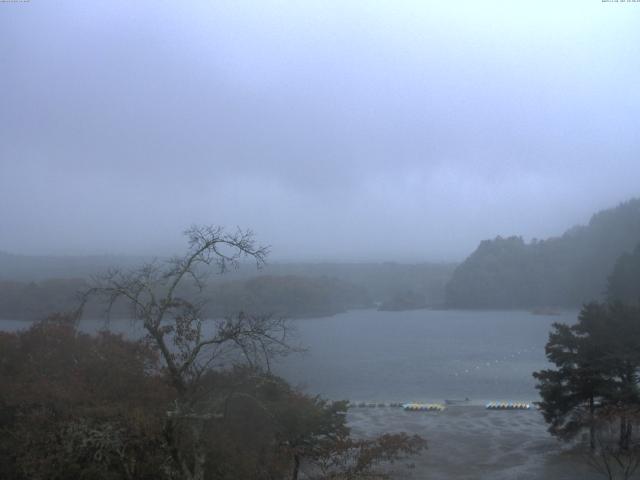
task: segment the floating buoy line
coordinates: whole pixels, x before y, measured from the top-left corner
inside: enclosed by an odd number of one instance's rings
[[[435,403],[425,403],[427,404],[419,403],[407,403],[401,407],[406,411],[442,411],[446,408],[443,404]]]
[[[509,402],[505,401],[499,402],[493,401],[495,402],[490,402],[486,404],[486,409],[497,410],[515,410],[513,409],[522,410],[528,410],[532,408],[531,403],[527,402]]]
[[[397,402],[361,402],[348,402],[349,408],[401,408],[406,411],[434,411],[439,412],[446,409],[447,405],[440,403],[429,403],[411,402],[407,403]],[[529,410],[535,407],[529,402],[497,401],[491,401],[484,406],[489,410]],[[450,402],[449,406],[457,406],[458,404]]]

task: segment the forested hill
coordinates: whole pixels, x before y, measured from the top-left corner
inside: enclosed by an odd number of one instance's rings
[[[633,250],[640,241],[640,199],[633,199],[614,208],[595,213],[587,226],[573,227],[560,237],[527,243],[520,237],[513,237],[482,241],[476,250],[462,263],[457,267],[446,288],[446,302],[448,306],[462,308],[526,308],[546,306],[575,307],[586,301],[600,299],[606,294],[607,279],[620,255]]]
[[[354,308],[370,308],[378,304],[391,305],[396,309],[441,306],[444,302],[444,289],[456,265],[431,263],[411,264],[379,263],[360,264],[306,263],[273,263],[257,271],[254,265],[245,265],[238,271],[231,271],[224,275],[217,275],[215,270],[210,272],[209,289],[204,293],[209,300],[207,314],[213,316],[224,316],[240,310],[252,313],[270,313],[298,318],[330,315]],[[125,270],[138,267],[147,259],[140,257],[108,256],[100,257],[32,257],[0,253],[0,318],[19,319],[36,319],[44,317],[52,312],[72,309],[77,302],[76,291],[86,289],[90,278],[113,267]],[[102,311],[92,311],[88,307],[87,312],[98,316]],[[398,298],[412,302],[399,303]]]
[[[406,308],[426,305],[439,306],[444,305],[445,287],[451,276],[456,265],[451,263],[427,263],[405,264],[388,262],[354,263],[271,262],[258,271],[253,264],[242,265],[238,271],[230,271],[220,276],[214,268],[209,279],[219,306],[225,304],[224,310],[238,304],[240,298],[246,299],[261,290],[261,286],[266,283],[277,289],[272,292],[276,297],[284,299],[280,290],[286,287],[290,297],[277,311],[284,311],[290,315],[315,315],[321,310],[317,302],[326,292],[328,282],[336,294],[322,309],[328,311],[336,310],[334,300],[346,297],[337,291],[353,292],[354,288],[361,291],[353,297],[354,301],[343,305],[339,310],[361,306],[363,295],[368,299],[367,304],[398,304],[397,299],[415,299]],[[3,298],[21,297],[20,301],[8,301],[15,306],[28,299],[22,296],[30,292],[43,300],[44,305],[62,305],[73,292],[60,294],[66,288],[70,288],[81,279],[87,280],[112,268],[127,270],[138,267],[154,257],[112,256],[37,256],[15,255],[0,251],[0,318],[3,314],[2,307]],[[308,291],[304,296],[296,292],[291,278],[303,279],[298,287]],[[267,308],[274,306],[260,292],[260,304]],[[245,286],[251,286],[249,294],[237,294]],[[40,311],[36,306],[40,302],[33,297],[33,309]],[[34,282],[38,289],[24,288]],[[262,280],[249,281],[254,278],[265,276]],[[256,302],[249,302],[252,307],[257,307]],[[310,302],[302,302],[303,297]]]
[[[272,276],[263,275],[241,280],[211,283],[202,294],[208,300],[202,311],[207,317],[218,318],[234,315],[241,311],[251,314],[269,314],[294,318],[328,316],[353,308],[370,308],[373,303],[364,288],[333,278],[324,277]],[[46,317],[53,312],[63,312],[72,310],[78,306],[78,292],[88,289],[89,285],[85,279],[51,279],[38,282],[0,281],[0,319],[38,320]],[[85,308],[85,315],[89,318],[102,318],[104,311],[104,307],[90,303]],[[113,313],[114,317],[126,317],[130,313],[122,304],[116,304]],[[191,285],[179,292],[186,298],[194,298],[197,294],[195,286]]]

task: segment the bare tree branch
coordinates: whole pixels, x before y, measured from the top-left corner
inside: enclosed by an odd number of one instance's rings
[[[165,364],[167,375],[179,394],[176,406],[168,415],[165,436],[175,461],[186,478],[200,478],[205,452],[195,451],[190,462],[183,458],[175,443],[175,421],[202,422],[219,417],[218,411],[196,412],[189,406],[189,394],[195,389],[204,372],[225,352],[238,362],[240,353],[244,358],[244,362],[254,367],[259,365],[269,370],[272,358],[295,350],[288,344],[289,328],[284,320],[266,316],[238,315],[221,320],[206,322],[201,312],[206,300],[201,297],[206,285],[206,280],[213,266],[220,275],[230,268],[238,269],[242,258],[254,259],[258,268],[263,267],[269,248],[256,245],[252,231],[238,229],[231,234],[218,226],[193,226],[184,232],[189,245],[185,254],[163,262],[155,260],[131,271],[111,270],[93,280],[93,286],[80,296],[79,315],[89,299],[95,297],[105,304],[108,319],[118,301],[128,306],[133,321],[141,324],[146,332],[145,341],[158,350]],[[194,284],[196,292],[185,299],[181,292]],[[195,439],[200,433],[201,427],[194,424],[190,428]]]

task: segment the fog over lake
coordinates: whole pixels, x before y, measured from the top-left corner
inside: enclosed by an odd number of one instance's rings
[[[550,325],[554,321],[574,322],[576,312],[568,312],[556,317],[541,316],[521,311],[438,311],[422,310],[399,312],[383,312],[363,310],[349,312],[325,319],[301,320],[296,322],[301,342],[309,347],[306,355],[290,357],[275,369],[289,380],[307,386],[309,393],[320,393],[334,399],[389,402],[428,401],[469,398],[481,402],[493,399],[530,400],[537,397],[531,373],[548,365],[543,352]]]
[[[317,480],[338,479],[591,480],[589,465],[612,453],[640,469],[640,0],[374,0],[185,0],[0,0],[0,348],[0,479]]]

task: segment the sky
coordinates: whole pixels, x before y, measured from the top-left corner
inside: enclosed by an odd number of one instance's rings
[[[591,214],[640,194],[640,2],[566,1],[271,1],[102,1],[33,0],[0,5],[0,250],[20,254],[170,254],[184,249],[182,231],[194,223],[253,229],[260,243],[271,245],[271,260],[352,261],[452,261],[464,259],[482,239],[510,235],[539,238],[559,235],[572,225],[587,223]]]

